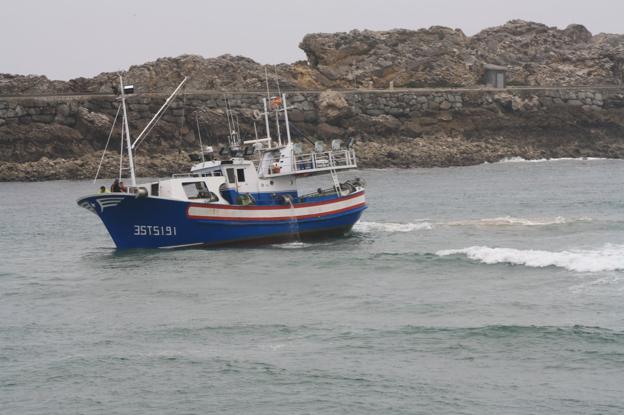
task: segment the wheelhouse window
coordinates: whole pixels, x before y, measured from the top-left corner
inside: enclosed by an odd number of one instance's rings
[[[152,184],[151,185],[151,195],[154,196],[158,196],[159,194],[159,183],[154,183]]]
[[[195,182],[188,182],[182,183],[182,187],[188,199],[197,199],[210,198],[210,192],[209,192],[205,182],[201,181],[197,181]]]
[[[244,169],[240,168],[241,169],[237,169],[237,176],[238,182],[245,182],[245,174]]]
[[[233,168],[227,168],[226,170],[228,181],[231,184],[236,183],[236,180],[234,170]]]

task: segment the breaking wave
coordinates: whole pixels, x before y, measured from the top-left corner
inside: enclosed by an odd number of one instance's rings
[[[521,265],[534,268],[555,267],[563,268],[571,271],[580,272],[624,271],[624,245],[607,244],[603,247],[595,250],[573,250],[556,252],[540,250],[524,250],[508,248],[493,248],[485,246],[474,246],[462,249],[436,251],[436,255],[443,257],[447,256],[460,255],[466,256],[468,259],[486,264],[503,264]]]
[[[366,233],[376,231],[396,233],[394,232],[410,232],[420,230],[429,230],[433,228],[432,224],[428,222],[407,223],[379,222],[372,222],[360,221],[354,225],[353,229],[359,232]]]

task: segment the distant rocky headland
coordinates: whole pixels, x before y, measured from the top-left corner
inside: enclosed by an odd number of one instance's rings
[[[435,26],[419,30],[365,31],[306,35],[299,46],[307,54],[307,61],[267,67],[272,90],[277,90],[276,73],[281,91],[289,93],[290,115],[297,134],[315,139],[355,138],[361,167],[403,167],[468,165],[517,156],[527,158],[572,157],[624,157],[624,34],[592,34],[580,24],[561,29],[518,20],[467,37],[461,30]],[[36,180],[93,177],[117,109],[115,98],[118,72],[66,81],[52,81],[43,76],[0,74],[0,180]],[[227,55],[215,58],[185,55],[134,66],[121,73],[126,81],[135,85],[137,93],[129,99],[131,129],[137,134],[183,77],[189,77],[187,85],[137,155],[138,175],[150,176],[182,171],[190,164],[187,154],[198,149],[196,123],[198,119],[204,144],[218,145],[226,140],[228,126],[223,113],[225,95],[240,116],[243,135],[253,135],[253,111],[260,108],[259,100],[265,93],[265,66],[247,58]],[[505,70],[505,88],[493,88],[485,85],[487,68]],[[115,176],[118,166],[113,154],[104,163],[105,176]]]

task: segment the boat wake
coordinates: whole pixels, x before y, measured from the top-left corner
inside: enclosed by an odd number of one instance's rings
[[[606,244],[602,248],[593,250],[573,250],[556,252],[541,250],[524,250],[508,248],[493,248],[485,246],[474,246],[462,249],[442,250],[435,253],[440,257],[455,256],[464,256],[471,260],[486,264],[503,264],[520,265],[534,268],[557,267],[577,272],[624,271],[624,245]]]
[[[509,216],[500,217],[440,222],[436,222],[424,220],[420,221],[403,223],[395,222],[383,222],[361,221],[354,225],[354,231],[362,233],[378,232],[397,233],[402,233],[426,230],[431,230],[435,228],[449,226],[477,226],[481,227],[502,226],[506,227],[519,226],[527,226],[531,227],[561,225],[586,222],[592,222],[591,218],[584,217],[578,218],[565,218],[560,216],[552,218],[521,218]]]

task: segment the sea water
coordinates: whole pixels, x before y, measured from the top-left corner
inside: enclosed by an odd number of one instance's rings
[[[0,412],[8,414],[135,414],[158,413],[306,414],[327,413],[362,414],[624,414],[624,160],[565,160],[536,163],[516,161],[462,168],[397,170],[366,170],[356,173],[367,181],[368,209],[349,237],[313,243],[301,242],[247,248],[116,251],[99,218],[75,204],[77,198],[98,188],[99,182],[0,183]]]

